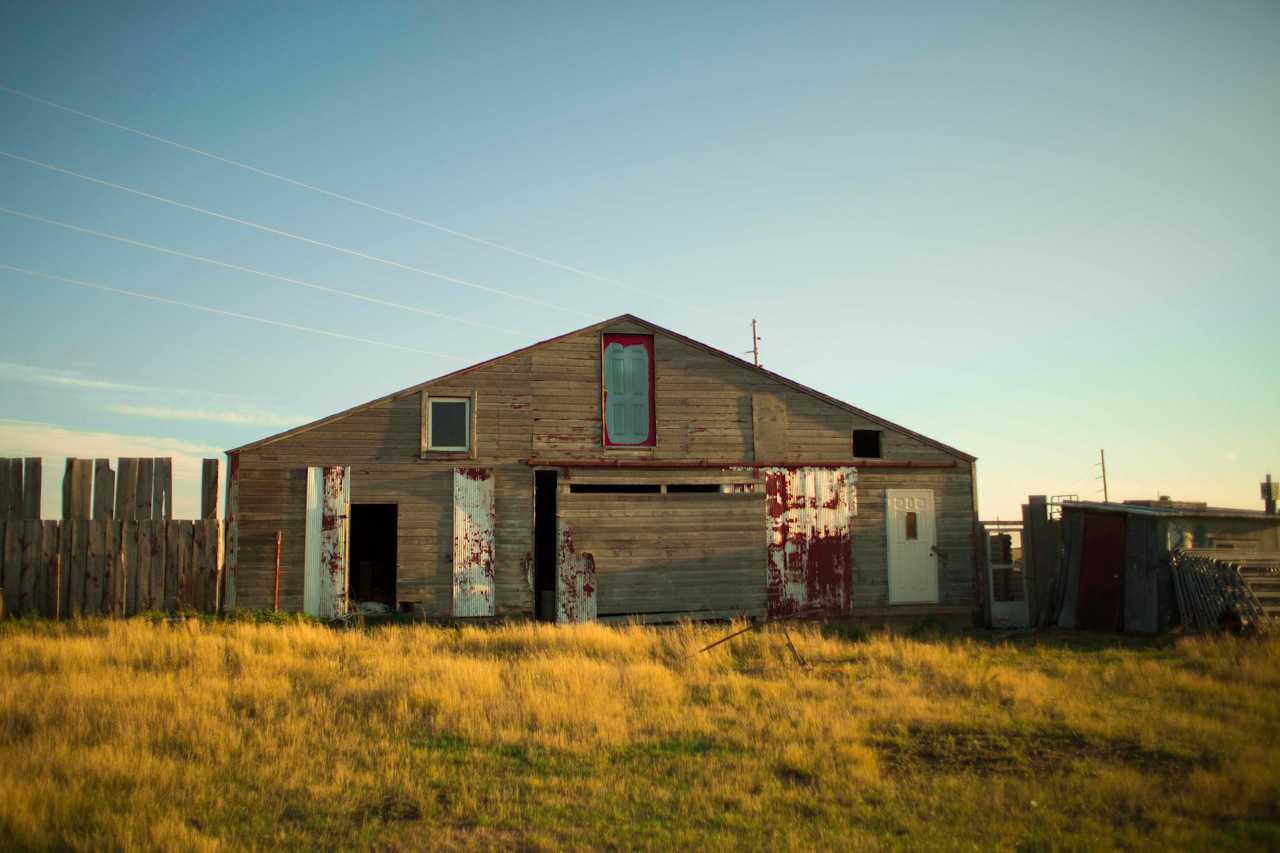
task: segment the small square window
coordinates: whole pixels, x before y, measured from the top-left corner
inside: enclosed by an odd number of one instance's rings
[[[905,513],[905,540],[918,540],[918,520],[916,512],[913,511]]]
[[[853,454],[855,458],[880,458],[882,454],[881,447],[881,431],[876,430],[854,429],[853,434]]]
[[[429,429],[430,435],[428,449],[436,451],[465,451],[469,450],[470,424],[470,400],[465,398],[430,398],[429,403]]]

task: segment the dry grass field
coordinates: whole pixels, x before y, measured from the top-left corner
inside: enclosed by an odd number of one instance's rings
[[[416,626],[337,631],[309,624],[95,622],[73,624],[17,623],[0,627],[0,847],[97,849],[290,847],[421,848],[899,848],[903,849],[1276,848],[1280,841],[1280,642],[1225,638],[1136,644],[1113,638],[1054,636],[999,643],[980,637],[850,637],[811,626],[790,631],[809,668],[797,667],[780,631],[752,632],[702,655],[696,650],[727,632],[723,625],[664,629],[518,625],[456,629]]]

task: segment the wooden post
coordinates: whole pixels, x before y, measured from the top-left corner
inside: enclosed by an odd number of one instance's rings
[[[207,532],[203,519],[193,523],[193,539],[191,565],[184,591],[184,597],[187,605],[202,613],[206,605],[203,598],[204,582],[204,571],[206,563]]]
[[[277,530],[275,548],[274,573],[273,610],[279,611],[280,607],[280,577],[281,563],[282,541],[282,532]]]
[[[6,461],[8,469],[8,509],[7,518],[12,519],[23,519],[24,498],[23,493],[23,473],[24,463],[22,458],[13,458]]]
[[[116,517],[116,476],[110,467],[110,459],[94,459],[92,514],[94,520],[102,521]]]
[[[24,615],[38,615],[37,581],[42,572],[42,564],[41,560],[43,528],[38,520],[25,519],[19,523],[23,526],[23,546],[20,588],[20,612]]]
[[[177,609],[180,595],[179,590],[180,532],[179,523],[174,521],[165,521],[166,538],[165,583],[164,609],[171,614]]]
[[[178,607],[191,607],[195,604],[191,600],[191,576],[193,564],[194,544],[194,526],[192,521],[169,522],[177,525],[179,529],[177,576]]]
[[[168,557],[169,553],[168,536],[168,523],[154,519],[151,523],[152,536],[150,594],[150,610],[160,610],[165,608],[167,599]]]
[[[9,478],[9,467],[7,463],[7,459],[0,459],[0,521],[8,521],[12,516],[12,511],[9,505],[9,498],[10,494],[8,482]]]
[[[203,524],[207,527],[204,578],[205,587],[203,593],[205,613],[219,613],[219,592],[220,582],[221,548],[220,525],[216,518],[203,520]]]
[[[42,479],[42,459],[37,456],[24,459],[23,497],[24,499],[23,516],[28,519],[41,519]]]
[[[22,539],[23,533],[21,520],[8,519],[5,524],[3,544],[3,572],[0,576],[3,584],[4,608],[6,615],[17,616],[21,611]]]
[[[121,521],[135,520],[137,512],[137,497],[140,459],[135,458],[120,458],[116,502],[116,520]]]
[[[140,571],[139,541],[140,523],[136,521],[124,522],[121,533],[122,541],[122,576],[125,581],[123,615],[134,616],[139,612],[139,601],[141,592],[142,578]]]
[[[153,518],[162,518],[167,521],[173,521],[173,489],[172,462],[171,458],[156,458],[155,463],[155,484],[153,490]]]
[[[105,578],[107,566],[107,534],[108,522],[104,521],[88,522],[88,552],[85,575],[83,612],[89,616],[102,615],[104,611],[103,606],[105,595]]]
[[[152,520],[154,476],[154,458],[141,458],[137,460],[135,511],[134,518],[139,521]]]
[[[126,583],[125,574],[126,567],[122,560],[122,530],[123,522],[114,520],[106,522],[104,573],[104,595],[103,614],[121,618],[126,615],[125,610]]]
[[[216,518],[219,474],[219,461],[215,458],[203,459],[202,468],[201,495],[201,519],[209,519]]]
[[[60,584],[60,549],[61,537],[64,527],[58,521],[43,521],[41,559],[43,566],[42,578],[37,585],[40,612],[43,616],[54,619],[59,618]]]

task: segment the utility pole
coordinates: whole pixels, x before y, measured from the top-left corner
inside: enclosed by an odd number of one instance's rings
[[[753,357],[754,364],[757,368],[761,366],[759,350],[759,344],[760,338],[757,333],[757,319],[752,319]]]
[[[1104,502],[1109,502],[1109,496],[1107,479],[1105,461],[1105,450],[1099,449],[1100,457],[1101,477],[1103,485],[1104,498]]]

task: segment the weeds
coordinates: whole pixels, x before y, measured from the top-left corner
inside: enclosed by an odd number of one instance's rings
[[[422,847],[961,847],[1045,849],[1114,846],[1141,848],[1280,845],[1280,641],[1221,638],[1143,644],[1103,637],[1024,637],[995,643],[929,631],[912,638],[811,626],[789,628],[797,653],[812,666],[799,668],[780,631],[753,631],[700,655],[699,649],[728,632],[722,627],[653,628],[522,624],[458,628],[394,625],[336,632],[303,619],[243,614],[235,620],[16,622],[0,626],[0,841],[3,848]]]

